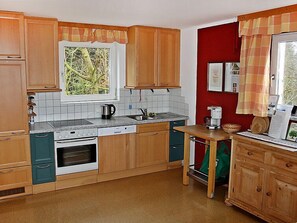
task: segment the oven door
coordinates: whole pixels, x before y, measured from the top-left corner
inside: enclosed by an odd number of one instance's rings
[[[61,175],[65,174],[74,173],[98,169],[98,148],[97,137],[93,137],[91,138],[81,138],[77,139],[65,140],[55,141],[55,145],[56,175]]]

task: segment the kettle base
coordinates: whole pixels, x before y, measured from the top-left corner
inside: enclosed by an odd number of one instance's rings
[[[111,115],[102,115],[102,119],[111,119]]]

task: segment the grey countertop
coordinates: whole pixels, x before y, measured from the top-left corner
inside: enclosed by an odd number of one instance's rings
[[[111,127],[127,125],[135,125],[151,123],[164,122],[183,120],[187,120],[188,116],[181,115],[173,113],[162,113],[157,119],[153,119],[138,121],[133,119],[126,116],[116,116],[109,119],[93,118],[95,119],[85,119],[91,122],[93,124],[88,125],[76,126],[66,127],[54,128],[47,122],[38,122],[32,125],[30,125],[30,132],[31,134],[38,133],[50,132],[68,130],[82,129],[82,128],[86,129],[91,128],[98,128]]]

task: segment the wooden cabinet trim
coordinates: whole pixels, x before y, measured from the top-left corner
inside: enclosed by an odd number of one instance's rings
[[[137,125],[137,133],[154,132],[160,131],[164,131],[169,130],[169,122],[163,122],[159,123],[155,123],[147,124]]]

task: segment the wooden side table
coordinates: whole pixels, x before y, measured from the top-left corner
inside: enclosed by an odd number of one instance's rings
[[[210,147],[209,162],[208,179],[207,186],[208,187],[207,192],[207,198],[214,198],[215,182],[216,164],[217,142],[229,139],[229,134],[220,129],[216,130],[208,130],[205,126],[199,125],[192,125],[190,126],[184,126],[174,127],[174,129],[185,133],[184,136],[184,155],[183,178],[183,184],[188,186],[189,182],[189,178],[188,174],[189,168],[190,143],[190,137],[192,136],[200,138],[205,140],[209,143]]]

